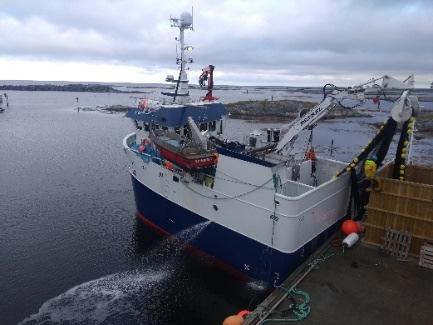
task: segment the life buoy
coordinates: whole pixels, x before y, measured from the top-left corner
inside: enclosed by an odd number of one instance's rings
[[[308,151],[305,154],[305,159],[308,160],[316,160],[316,154],[314,150],[315,149],[312,149]]]

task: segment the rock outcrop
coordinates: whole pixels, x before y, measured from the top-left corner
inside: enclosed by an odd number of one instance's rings
[[[263,120],[282,119],[291,119],[296,118],[301,110],[310,109],[318,104],[306,101],[290,100],[283,100],[271,101],[265,100],[263,101],[243,101],[227,104],[226,106],[232,118]],[[360,112],[354,109],[345,109],[341,107],[337,107],[330,111],[325,117],[325,119],[353,117],[365,117],[370,115]]]

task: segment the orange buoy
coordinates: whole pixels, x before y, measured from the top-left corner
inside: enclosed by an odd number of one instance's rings
[[[243,317],[244,319],[252,312],[248,310],[242,310],[238,312],[237,315]]]
[[[359,226],[357,222],[353,220],[347,220],[343,222],[341,226],[341,230],[345,235],[349,235],[352,233],[358,233],[360,229],[359,230]]]
[[[228,317],[223,321],[223,325],[242,325],[243,321],[244,323],[244,318],[242,316],[236,315],[232,315]]]
[[[174,169],[173,163],[169,161],[165,161],[165,165],[164,163],[165,168],[171,171],[175,170]]]

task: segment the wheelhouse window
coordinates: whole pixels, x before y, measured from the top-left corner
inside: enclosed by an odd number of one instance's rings
[[[200,131],[205,131],[209,128],[208,127],[207,123],[201,123],[200,126]]]
[[[183,133],[186,138],[190,138],[191,134],[191,132],[188,126],[186,125],[185,124],[183,131]]]
[[[209,131],[215,131],[216,129],[216,121],[213,121],[209,122]]]

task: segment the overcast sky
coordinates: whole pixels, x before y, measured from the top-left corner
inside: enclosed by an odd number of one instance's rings
[[[194,7],[194,32],[187,32],[186,41],[194,47],[193,56],[195,60],[190,73],[190,80],[195,83],[201,68],[209,64],[216,65],[215,78],[218,84],[258,85],[320,85],[331,82],[341,85],[352,85],[374,76],[389,74],[401,79],[412,73],[415,74],[416,86],[428,86],[433,80],[433,1],[363,0],[314,1],[310,0],[247,0],[243,1],[229,0],[160,0],[0,0],[0,69],[1,79],[127,82],[163,82],[166,75],[175,72],[175,40],[178,31],[170,27],[168,18]]]

